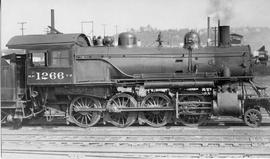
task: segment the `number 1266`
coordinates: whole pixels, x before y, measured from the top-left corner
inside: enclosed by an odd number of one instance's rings
[[[65,78],[64,73],[65,72],[49,72],[51,73],[45,72],[36,72],[36,80],[57,80],[55,79],[61,80]]]

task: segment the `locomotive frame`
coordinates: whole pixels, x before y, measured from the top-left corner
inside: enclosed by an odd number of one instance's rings
[[[253,77],[250,68],[252,58],[249,46],[225,47],[207,47],[196,51],[188,46],[187,52],[177,48],[135,48],[92,47],[85,34],[51,34],[45,35],[14,36],[6,46],[13,49],[23,49],[27,52],[23,56],[14,54],[2,57],[3,61],[9,61],[10,77],[15,79],[14,85],[6,85],[8,90],[11,86],[13,91],[11,100],[1,100],[1,112],[7,113],[1,120],[21,122],[25,118],[47,117],[47,121],[52,121],[54,117],[64,117],[68,123],[72,122],[81,127],[89,127],[95,125],[102,118],[104,123],[108,122],[118,127],[126,127],[132,125],[137,119],[140,124],[145,123],[154,127],[164,126],[169,122],[178,122],[188,126],[197,126],[205,124],[212,115],[234,116],[243,119],[248,126],[256,127],[260,125],[262,118],[260,111],[263,107],[270,114],[269,97],[263,92],[266,88],[255,85],[252,81]],[[227,61],[228,66],[218,65],[223,60]],[[159,67],[160,62],[164,62],[167,67]],[[249,94],[250,89],[256,93]],[[213,68],[213,60],[217,63]],[[209,64],[198,67],[205,63]],[[251,89],[246,88],[248,84]],[[1,66],[3,72],[4,67]]]

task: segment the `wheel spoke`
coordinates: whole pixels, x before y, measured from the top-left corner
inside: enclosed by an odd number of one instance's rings
[[[87,126],[88,122],[87,120],[88,120],[87,117],[88,116],[84,116],[86,123]]]
[[[80,123],[84,124],[83,123],[83,116],[79,116],[81,117]]]
[[[116,107],[120,107],[120,105],[115,101],[113,100],[111,101],[115,103]]]
[[[166,107],[167,101],[166,103],[165,99],[161,98],[161,103],[159,104],[163,107]]]
[[[78,115],[77,121],[78,120],[79,121],[82,117],[82,115]]]
[[[124,96],[122,99],[122,105],[126,105]]]
[[[121,116],[121,124],[124,125],[125,124],[125,120],[124,116]]]
[[[74,112],[73,117],[77,118],[79,115],[78,113],[75,113]]]
[[[84,101],[84,105],[85,107],[89,107],[87,98],[85,98]]]
[[[87,102],[87,106],[91,108],[95,108],[96,105],[95,104],[93,101],[88,99],[89,100],[86,100],[90,102]]]
[[[90,114],[88,114],[86,115],[90,122],[91,122],[91,119]]]
[[[160,106],[160,98],[158,97],[155,98],[156,104],[156,105]]]
[[[159,123],[163,121],[163,117],[161,113],[159,113],[158,116],[158,118],[160,122]]]
[[[82,107],[82,106],[77,100],[73,105],[77,106]]]
[[[155,97],[151,97],[155,106],[158,104],[156,102],[154,98]]]
[[[92,118],[94,116],[92,115],[94,114],[90,113],[86,115],[90,116]]]
[[[84,98],[80,98],[81,104],[84,108],[85,106],[85,100],[82,99]]]
[[[159,123],[159,118],[157,114],[155,115],[156,117],[156,123]]]
[[[83,98],[80,98],[81,103],[82,107],[85,107],[85,104]]]
[[[127,99],[124,105],[127,107],[131,107],[130,103],[130,99]]]
[[[121,107],[122,106],[122,102],[121,102],[120,98],[117,98],[118,102],[118,106]]]
[[[154,106],[154,102],[153,104],[150,99],[146,102],[151,103],[148,105],[153,106]]]
[[[155,120],[153,113],[152,115],[149,115],[149,118],[152,123],[154,123],[154,119]]]

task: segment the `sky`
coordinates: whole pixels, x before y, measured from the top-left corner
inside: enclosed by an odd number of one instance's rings
[[[118,34],[131,28],[137,29],[141,26],[151,25],[153,27],[159,29],[177,29],[186,28],[195,29],[206,28],[206,20],[208,15],[212,18],[211,25],[216,25],[217,19],[221,19],[221,25],[230,25],[233,27],[244,27],[249,26],[270,27],[270,18],[269,14],[270,0],[2,0],[1,7],[1,46],[4,50],[6,44],[10,38],[16,35],[21,35],[21,27],[20,22],[27,22],[24,25],[24,34],[45,34],[47,26],[50,25],[50,9],[55,9],[55,23],[56,29],[64,33],[81,33],[81,21],[94,21],[94,35],[103,35],[104,31],[103,24],[106,24],[106,35],[113,35],[116,31],[115,25],[117,25]],[[83,25],[83,32],[87,34],[91,33],[91,24],[87,23]]]

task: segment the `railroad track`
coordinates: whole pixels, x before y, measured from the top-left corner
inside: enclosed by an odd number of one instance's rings
[[[25,143],[30,144],[53,145],[60,145],[67,146],[71,145],[90,146],[104,146],[108,145],[119,146],[136,146],[140,145],[153,146],[168,146],[193,147],[191,146],[202,147],[215,146],[219,147],[224,146],[235,147],[240,146],[249,147],[268,146],[270,149],[270,135],[233,135],[205,135],[201,136],[187,135],[90,135],[92,136],[84,135],[49,135],[29,134],[19,135],[4,135],[2,142],[4,144],[23,144]]]
[[[245,126],[235,127],[221,127],[188,128],[186,127],[157,128],[145,127],[134,127],[122,129],[111,127],[97,127],[86,129],[82,129],[75,127],[58,127],[54,128],[28,127],[24,127],[19,130],[10,130],[5,127],[2,131],[2,153],[6,156],[16,156],[19,158],[24,155],[28,158],[32,156],[42,156],[60,158],[149,158],[179,158],[194,157],[198,158],[203,157],[223,157],[225,156],[242,158],[245,157],[270,157],[270,127],[250,128]]]
[[[84,158],[108,158],[112,159],[114,158],[118,159],[125,158],[269,158],[269,153],[236,153],[226,152],[222,153],[218,153],[198,152],[199,153],[193,152],[146,152],[142,151],[130,152],[123,152],[99,151],[101,152],[95,151],[91,152],[91,151],[62,151],[34,150],[5,150],[4,154],[5,153],[11,154],[15,154],[18,156],[25,154],[30,158],[32,157],[30,156],[44,156],[52,158],[54,157],[58,159],[61,158],[81,159]]]

